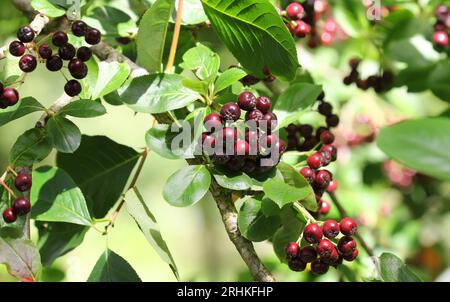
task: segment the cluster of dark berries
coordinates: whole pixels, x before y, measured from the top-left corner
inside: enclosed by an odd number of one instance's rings
[[[67,94],[72,97],[81,93],[82,87],[78,80],[85,78],[88,72],[86,63],[92,56],[92,52],[89,47],[83,46],[77,49],[68,42],[68,35],[62,31],[55,32],[52,37],[52,44],[59,49],[55,55],[51,46],[45,43],[37,44],[32,43],[35,37],[35,33],[30,26],[23,26],[18,30],[17,35],[19,41],[14,41],[10,44],[9,49],[10,53],[15,56],[20,57],[19,66],[22,71],[28,73],[34,71],[37,66],[37,56],[44,61],[48,70],[54,72],[63,69],[64,61],[68,61],[68,69],[71,75],[74,79],[68,81],[65,85],[64,89]],[[99,30],[90,27],[84,22],[79,20],[73,22],[71,28],[73,34],[78,37],[84,37],[87,44],[94,45],[100,43],[101,39],[101,34]],[[27,48],[30,53],[25,54]],[[27,46],[26,43],[31,43]]]
[[[370,76],[366,79],[361,79],[358,70],[361,60],[357,59],[351,59],[349,62],[349,66],[351,67],[351,71],[349,75],[344,78],[343,83],[348,86],[354,83],[358,86],[357,87],[363,90],[367,90],[372,87],[377,93],[381,93],[389,91],[393,87],[394,81],[394,74],[389,70],[384,70],[381,75],[374,75]]]
[[[6,223],[11,223],[15,222],[18,216],[23,216],[29,213],[31,209],[31,205],[29,199],[24,196],[16,198],[12,205],[12,207],[8,208],[3,211],[3,218]],[[26,192],[30,190],[32,185],[32,179],[30,174],[25,173],[21,173],[16,176],[14,183],[16,188],[19,192]]]
[[[287,245],[285,249],[287,261],[290,269],[297,272],[304,271],[308,263],[311,263],[310,268],[312,274],[319,275],[324,274],[328,271],[330,266],[336,267],[342,264],[343,260],[352,261],[356,259],[358,255],[358,251],[356,242],[352,237],[357,231],[357,224],[352,218],[343,218],[340,223],[333,220],[326,220],[321,227],[317,224],[308,224],[305,228],[303,234],[303,239],[308,245],[301,248],[297,242],[292,242]],[[343,235],[338,240],[340,233]]]
[[[306,0],[301,4],[297,2],[292,2],[287,6],[285,11],[280,13],[287,18],[285,25],[293,36],[299,38],[304,38],[309,35],[308,47],[315,48],[320,44],[327,46],[333,44],[334,41],[339,33],[339,27],[335,20],[331,17],[322,18],[330,11],[328,5],[325,1],[313,0]]]
[[[13,88],[5,88],[2,82],[0,82],[0,109],[4,109],[10,106],[14,106],[19,100],[19,94],[17,90]]]
[[[292,124],[288,125],[286,130],[288,139],[288,143],[287,150],[297,150],[303,152],[315,150],[307,159],[308,166],[300,169],[300,173],[311,185],[314,190],[319,207],[320,214],[327,214],[330,210],[330,204],[321,198],[326,190],[330,193],[335,192],[337,185],[336,181],[332,179],[332,173],[325,169],[319,170],[321,167],[325,167],[337,160],[337,148],[333,145],[335,138],[330,129],[339,125],[339,117],[333,113],[333,108],[331,104],[324,101],[325,95],[323,92],[318,99],[318,112],[326,118],[326,127],[322,126],[315,130],[311,125],[307,124],[298,125]]]
[[[237,103],[227,103],[221,108],[220,113],[212,113],[206,116],[204,120],[205,127],[207,131],[202,134],[202,150],[204,154],[212,157],[214,163],[232,172],[237,172],[242,171],[249,174],[256,173],[254,174],[264,173],[272,169],[279,161],[286,148],[285,142],[271,131],[277,126],[277,118],[275,114],[270,111],[272,102],[269,98],[263,96],[257,97],[249,91],[245,91],[238,96]],[[241,119],[241,112],[245,110],[245,118]]]
[[[253,75],[247,75],[243,77],[240,81],[244,86],[252,86],[257,84],[262,81],[268,83],[274,82],[273,81],[277,78],[271,74],[269,68],[264,66],[263,73],[265,77],[263,78],[259,78]]]
[[[450,29],[450,7],[444,4],[440,4],[435,8],[436,23],[434,24],[433,43],[438,50],[442,50],[447,47],[450,43],[449,33]]]

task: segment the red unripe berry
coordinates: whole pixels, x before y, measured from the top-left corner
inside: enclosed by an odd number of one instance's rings
[[[13,204],[12,208],[15,215],[20,216],[21,216],[25,215],[29,213],[31,208],[31,205],[29,201],[26,197],[18,197]]]
[[[300,170],[300,174],[311,184],[313,183],[315,178],[315,174],[314,170],[308,167],[305,167]]]
[[[238,136],[237,132],[237,128],[227,127],[222,129],[222,138],[225,144],[228,141],[235,142]]]
[[[286,14],[289,19],[294,20],[298,20],[303,18],[305,14],[305,11],[303,7],[300,3],[296,2],[291,2],[286,8]]]
[[[207,131],[220,130],[222,127],[222,120],[220,115],[216,113],[210,113],[212,114],[208,114],[204,119],[204,123]]]
[[[250,149],[250,147],[248,143],[244,140],[238,139],[235,144],[235,155],[249,155]]]
[[[323,144],[332,144],[334,142],[335,138],[335,136],[329,131],[325,131],[320,134],[320,139]]]
[[[262,119],[264,115],[263,114],[260,110],[256,109],[247,112],[245,116],[245,120],[248,121],[255,121],[256,125]]]
[[[334,238],[339,235],[340,229],[338,222],[334,220],[328,220],[324,222],[323,227],[323,232],[324,236],[331,239],[332,238]]]
[[[320,241],[317,246],[317,252],[321,258],[326,258],[330,257],[331,254],[334,249],[335,248],[333,243],[330,241],[326,239],[324,239]]]
[[[326,170],[321,170],[317,172],[315,177],[314,184],[318,187],[323,189],[327,188],[330,183],[332,179],[332,176],[330,172]]]
[[[350,261],[350,262],[355,260],[357,257],[359,253],[358,249],[354,249],[352,253],[347,255],[344,255],[343,257],[346,261]]]
[[[333,37],[331,33],[327,32],[323,32],[320,37],[321,43],[326,46],[332,45],[333,43]]]
[[[354,235],[357,231],[357,228],[358,226],[355,220],[351,218],[347,217],[346,217],[342,219],[340,223],[340,231],[345,235],[350,236]]]
[[[285,249],[285,251],[287,259],[291,259],[298,256],[300,251],[300,246],[295,242],[292,242],[288,243]]]
[[[350,255],[353,253],[357,246],[356,242],[352,237],[348,236],[343,236],[345,237],[340,238],[338,242],[338,250],[344,255]]]
[[[337,181],[333,179],[332,181],[331,179],[331,181],[326,190],[328,191],[326,192],[333,193],[337,188]]]
[[[294,33],[296,37],[302,38],[309,34],[311,29],[309,25],[306,23],[302,21],[297,21],[297,25],[294,29],[295,32]]]
[[[321,260],[319,259],[315,259],[311,264],[311,273],[316,275],[320,275],[324,274],[328,271],[329,267],[329,265],[325,263]]]
[[[320,214],[325,215],[329,213],[331,207],[329,202],[325,200],[321,200],[320,203]]]
[[[315,224],[310,224],[306,226],[303,233],[304,239],[307,242],[312,244],[320,242],[323,236],[323,234],[322,230],[319,225]]]
[[[449,38],[448,34],[444,31],[436,31],[433,35],[433,42],[435,45],[442,46],[444,47],[448,45],[450,41]]]
[[[337,148],[332,145],[323,145],[320,150],[319,152],[327,152],[331,155],[331,159],[332,161],[336,161],[337,159]]]
[[[17,175],[15,179],[15,186],[20,192],[24,192],[29,190],[31,188],[32,184],[32,179],[30,174],[25,173],[21,173]]]
[[[335,247],[333,247],[329,256],[320,258],[323,262],[329,265],[338,265],[341,258],[341,256],[338,251]]]
[[[14,213],[12,209],[13,208],[8,208],[3,211],[3,218],[6,223],[12,223],[16,221],[17,217]]]
[[[316,259],[317,257],[317,253],[316,249],[312,246],[306,246],[300,250],[300,252],[299,256],[302,261],[306,263],[310,263]]]
[[[316,152],[317,153],[314,153],[307,158],[307,164],[308,164],[310,168],[315,169],[319,169],[322,165],[322,161],[320,153]]]

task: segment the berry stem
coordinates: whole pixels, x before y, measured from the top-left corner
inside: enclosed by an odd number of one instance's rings
[[[14,192],[5,182],[5,180],[7,176],[8,171],[5,171],[3,175],[0,178],[0,185],[1,185],[7,190],[9,194],[13,196],[15,199],[16,197],[16,196]]]
[[[172,42],[169,55],[168,62],[166,66],[166,72],[171,72],[173,68],[179,37],[181,26],[181,21],[183,4],[183,0],[178,0],[177,14],[176,17],[174,31]]]
[[[8,165],[7,170],[15,176],[19,175],[18,174],[10,165],[9,167]]]
[[[315,218],[298,202],[296,202],[293,204],[296,210],[298,211],[310,221],[314,223],[316,223],[317,222]]]

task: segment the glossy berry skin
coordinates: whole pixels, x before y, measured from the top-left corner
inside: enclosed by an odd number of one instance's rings
[[[331,207],[329,202],[325,200],[321,200],[320,203],[320,210],[319,208],[320,214],[325,215],[329,213]]]
[[[288,262],[288,265],[291,270],[296,272],[300,272],[305,270],[307,264],[302,261],[301,261],[299,257],[295,257],[297,258],[290,259]]]
[[[74,58],[76,54],[76,50],[74,46],[72,44],[68,43],[59,48],[58,53],[61,58],[62,59],[68,61]]]
[[[321,167],[322,165],[322,161],[320,153],[316,152],[317,153],[314,153],[307,158],[307,163],[311,169],[317,169]]]
[[[320,258],[323,263],[330,265],[339,265],[339,261],[341,257],[338,251],[335,247],[333,247],[329,255],[325,257],[322,257]]]
[[[335,136],[329,131],[323,131],[320,135],[320,139],[323,144],[332,144],[334,142],[335,138]]]
[[[266,114],[270,109],[272,105],[272,101],[268,98],[263,96],[261,96],[257,98],[256,103],[256,108],[262,112],[264,114]]]
[[[326,116],[331,115],[332,113],[333,108],[331,104],[326,102],[322,102],[318,107],[318,110],[321,115]]]
[[[69,71],[72,76],[76,79],[82,79],[86,77],[88,70],[87,65],[82,61],[78,59],[73,59],[69,61],[68,67]]]
[[[46,44],[43,44],[39,46],[38,52],[41,58],[44,59],[49,59],[52,55],[53,52],[50,46]]]
[[[305,14],[305,11],[303,7],[300,3],[294,2],[292,3],[290,3],[286,8],[286,14],[289,19],[294,20],[298,20],[303,18]]]
[[[76,20],[78,21],[74,21],[71,27],[71,30],[74,35],[78,37],[86,36],[85,35],[88,28],[88,27],[86,23],[80,20]]]
[[[214,136],[213,135],[209,135],[206,133],[202,133],[202,149],[205,154],[212,155],[214,154],[214,149],[216,144],[216,140]]]
[[[306,23],[302,21],[297,21],[297,25],[294,29],[294,33],[296,37],[302,38],[309,34],[311,30],[310,26]]]
[[[26,48],[24,44],[22,42],[18,41],[14,41],[10,43],[9,47],[9,51],[11,54],[12,55],[18,57],[22,56],[25,52]]]
[[[1,98],[8,106],[12,106],[16,104],[19,100],[19,94],[16,89],[10,88],[6,88],[5,90],[4,88],[2,95],[1,94]]]
[[[342,219],[340,223],[340,230],[343,234],[347,236],[351,236],[355,234],[357,232],[357,228],[358,226],[355,220],[351,218],[347,217],[346,217]]]
[[[261,119],[262,119],[264,115],[263,114],[260,110],[256,109],[255,110],[249,111],[246,113],[245,118],[246,121],[255,121],[257,125],[258,123]]]
[[[101,39],[101,34],[99,30],[92,28],[88,28],[85,35],[85,40],[88,44],[93,45],[100,43]]]
[[[337,189],[337,182],[336,180],[332,180],[328,186],[326,190],[328,193],[332,193],[336,191],[335,190]]]
[[[14,213],[12,209],[13,208],[8,208],[3,211],[3,218],[6,223],[12,223],[16,221],[17,217]]]
[[[292,242],[288,243],[285,249],[286,257],[288,260],[293,258],[298,257],[300,250],[300,246],[295,242]]]
[[[301,260],[306,263],[310,263],[316,259],[317,257],[317,253],[316,249],[312,246],[307,246],[301,249],[299,254],[300,260]]]
[[[35,36],[35,34],[32,28],[28,26],[24,26],[20,28],[19,28],[17,32],[17,37],[21,42],[26,43],[32,42]]]
[[[433,42],[435,45],[442,46],[444,47],[448,45],[450,41],[448,34],[444,31],[436,31],[433,35]]]
[[[23,56],[22,57],[19,61],[19,65],[20,69],[24,72],[29,73],[35,70],[37,66],[37,61],[35,56],[27,54]]]
[[[326,239],[324,239],[320,241],[317,246],[317,253],[318,253],[320,257],[326,258],[330,257],[331,254],[335,248],[333,243],[330,241]]]
[[[306,138],[311,136],[313,132],[313,127],[310,125],[306,124],[298,127],[298,130],[301,135]]]
[[[274,113],[270,112],[269,112],[265,114],[264,114],[259,122],[261,128],[262,126],[263,130],[265,130],[270,131],[271,129],[276,127],[277,123],[277,117]]]
[[[286,150],[286,144],[283,139],[278,138],[275,143],[275,150],[278,150],[279,154],[280,155],[284,154]]]
[[[332,177],[330,172],[326,170],[321,170],[317,172],[316,171],[316,176],[314,182],[315,185],[323,189],[327,188],[329,184],[331,181]]]
[[[21,173],[16,176],[15,181],[14,183],[16,188],[21,192],[29,191],[32,185],[32,179],[30,174],[25,173]]]
[[[62,66],[63,66],[63,62],[61,58],[59,56],[53,55],[46,61],[46,68],[50,71],[55,72],[61,70]]]
[[[216,113],[210,113],[212,114],[208,114],[204,119],[204,124],[207,131],[219,130],[222,129],[222,120],[220,115]]]
[[[70,96],[72,97],[76,96],[80,94],[82,90],[81,84],[76,80],[70,80],[65,84],[64,89],[65,93]]]
[[[253,93],[249,92],[250,91],[246,91],[242,93],[241,93],[238,98],[238,104],[241,109],[246,111],[250,111],[256,108],[256,98]]]
[[[244,140],[238,139],[235,144],[235,155],[249,155],[250,151],[250,147],[248,143]]]
[[[315,174],[314,170],[308,167],[304,167],[300,170],[300,174],[311,184],[313,183],[315,178]]]
[[[332,161],[336,161],[337,159],[337,150],[334,146],[330,145],[323,145],[320,150],[320,152],[326,152],[330,154],[331,155],[331,159]]]
[[[310,224],[306,226],[303,233],[304,239],[307,242],[312,244],[320,242],[323,236],[323,234],[322,230],[319,225],[315,224]]]
[[[338,250],[344,255],[350,255],[353,253],[357,246],[356,242],[352,237],[348,236],[343,236],[345,237],[340,238],[338,242]]]
[[[263,148],[271,148],[272,146],[272,145],[276,144],[279,139],[275,134],[271,134],[269,135],[265,135],[261,137],[260,142],[260,146]]]
[[[241,111],[238,105],[234,103],[226,103],[221,109],[220,114],[223,121],[228,122],[226,121],[232,122],[236,121],[240,118],[241,112]]]
[[[359,253],[358,249],[354,249],[352,253],[347,255],[344,255],[343,257],[345,260],[350,262],[355,260],[357,257]]]
[[[88,61],[92,56],[92,52],[90,48],[88,47],[82,46],[84,47],[80,47],[77,51],[77,58],[83,61],[84,62]]]
[[[54,34],[52,37],[52,42],[55,46],[60,47],[68,43],[68,37],[66,33],[61,31],[59,31],[55,33]]]
[[[322,275],[324,274],[328,271],[329,267],[330,266],[319,259],[315,259],[311,264],[311,273],[315,275]]]
[[[228,140],[229,141],[234,143],[237,139],[238,136],[236,128],[229,127],[225,127],[222,131],[222,138],[225,144]]]
[[[26,197],[18,197],[14,202],[12,207],[14,214],[18,216],[22,216],[27,214],[29,213],[31,209],[31,205],[29,201]]]
[[[326,152],[321,152],[319,149],[320,156],[321,154],[322,166],[324,167],[330,164],[332,160],[332,157],[330,153]]]
[[[336,127],[338,126],[340,121],[338,116],[333,114],[334,115],[330,115],[326,117],[326,122],[328,127]]]
[[[338,222],[334,220],[328,220],[324,222],[322,227],[323,231],[323,235],[328,238],[334,238],[338,236],[340,231],[340,228]]]

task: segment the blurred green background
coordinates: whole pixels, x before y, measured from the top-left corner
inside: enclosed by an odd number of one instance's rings
[[[378,256],[384,251],[390,251],[405,259],[424,280],[435,280],[446,271],[450,263],[450,183],[439,182],[422,175],[407,177],[408,171],[389,162],[374,143],[352,145],[352,137],[367,135],[372,130],[401,119],[428,116],[437,116],[449,109],[448,103],[440,101],[430,93],[408,94],[405,88],[395,89],[382,96],[342,85],[342,78],[348,74],[347,60],[354,56],[365,56],[362,73],[369,74],[378,68],[375,51],[360,41],[336,43],[333,47],[321,48],[313,52],[300,44],[298,50],[301,64],[326,91],[327,98],[340,112],[342,123],[336,131],[339,147],[339,160],[332,168],[339,183],[338,196],[351,215],[357,217],[362,224],[359,230]],[[241,259],[226,234],[214,201],[208,197],[189,208],[170,207],[162,198],[162,189],[167,177],[184,165],[184,161],[170,161],[151,153],[139,180],[138,186],[159,223],[163,235],[173,255],[183,281],[226,281],[251,280]],[[144,281],[176,281],[170,269],[153,250],[126,211],[122,211],[111,234],[106,237],[92,229],[88,232],[82,245],[56,261],[52,267],[45,269],[42,279],[52,281],[85,281],[98,258],[105,250],[106,245],[129,262]],[[117,142],[140,150],[145,146],[144,135],[153,122],[148,115],[134,113],[125,106],[117,107],[105,104],[108,114],[95,119],[73,119],[85,135],[105,135]],[[344,274],[353,274],[356,280],[367,280],[377,277],[372,261],[361,249],[358,262],[344,265],[341,271],[332,270],[324,277],[312,277],[307,273],[293,273],[277,259],[269,243],[257,243],[257,252],[279,279],[284,281],[321,280],[333,281],[342,279]],[[20,90],[21,97],[32,96],[48,107],[61,95],[65,80],[58,74],[49,73],[40,65],[38,70],[29,75]],[[34,126],[40,114],[32,114],[0,128],[0,167],[6,168],[8,153],[18,136]],[[0,1],[0,45],[4,45],[13,39],[16,29],[27,21],[6,1]],[[199,40],[221,53],[223,69],[237,62],[217,41],[213,31],[206,29],[199,32]],[[4,266],[0,266],[0,281],[14,281],[6,272]],[[54,164],[54,154],[40,164]],[[338,218],[334,206],[327,217]],[[7,71],[9,67],[2,62],[2,67]],[[4,80],[4,74],[0,73],[0,79]],[[32,237],[36,238],[35,228]]]

